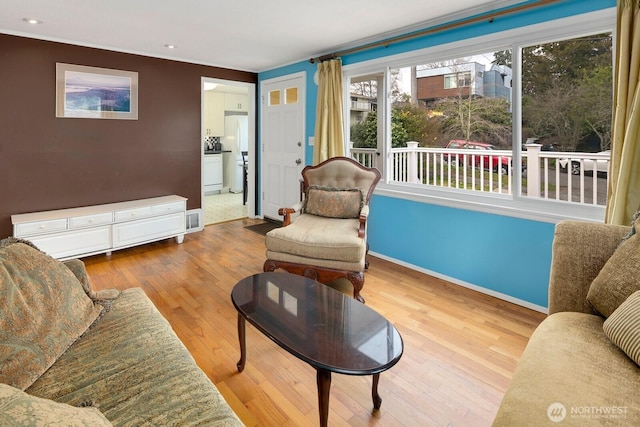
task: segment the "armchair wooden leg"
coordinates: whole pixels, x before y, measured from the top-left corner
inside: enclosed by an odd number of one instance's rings
[[[267,259],[264,264],[263,267],[263,272],[272,272],[276,270],[277,266],[275,262],[271,260]]]
[[[367,242],[366,246],[365,257],[365,267],[364,265],[365,270],[369,268],[369,262],[367,258],[367,257],[369,250],[369,245]]]
[[[360,295],[360,291],[363,289],[364,283],[364,272],[348,272],[347,278],[352,284],[354,289],[353,294],[354,298],[364,304],[365,302],[364,298]]]

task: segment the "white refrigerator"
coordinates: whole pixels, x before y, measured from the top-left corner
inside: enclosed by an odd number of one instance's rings
[[[248,151],[248,115],[243,115],[235,114],[225,116],[225,134],[221,141],[223,150],[230,150],[230,153],[225,153],[224,160],[224,187],[228,186],[230,192],[238,193],[243,191],[243,169],[244,165],[241,151]]]

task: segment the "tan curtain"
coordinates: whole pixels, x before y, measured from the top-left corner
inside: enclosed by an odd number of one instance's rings
[[[318,63],[318,93],[316,115],[315,140],[314,151],[314,164],[317,164],[329,158],[340,156],[344,156],[343,125],[342,76],[341,60],[337,59]]]
[[[611,157],[608,188],[608,198],[605,221],[612,224],[629,225],[633,214],[640,209],[640,52],[640,25],[639,0],[618,0],[617,23],[617,48],[615,53],[614,104],[612,131]]]

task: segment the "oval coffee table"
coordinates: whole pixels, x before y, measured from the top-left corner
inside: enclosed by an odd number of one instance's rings
[[[241,356],[237,365],[238,371],[243,372],[246,360],[245,327],[246,320],[274,342],[293,355],[316,368],[320,423],[322,427],[327,426],[331,377],[332,372],[350,375],[373,375],[372,396],[374,408],[379,409],[382,401],[377,391],[380,374],[397,363],[403,352],[403,341],[395,327],[381,315],[358,301],[332,288],[302,276],[279,272],[266,272],[247,277],[236,284],[231,293],[231,299],[238,312],[238,328]]]

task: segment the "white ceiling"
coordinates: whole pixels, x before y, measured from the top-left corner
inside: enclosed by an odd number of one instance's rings
[[[24,36],[220,67],[257,72],[296,62],[418,28],[468,16],[519,2],[514,0],[401,0],[394,2],[381,0],[163,0],[0,0],[0,33]],[[28,24],[23,18],[33,18],[43,22],[37,25]],[[176,45],[176,49],[167,49],[166,44]]]

